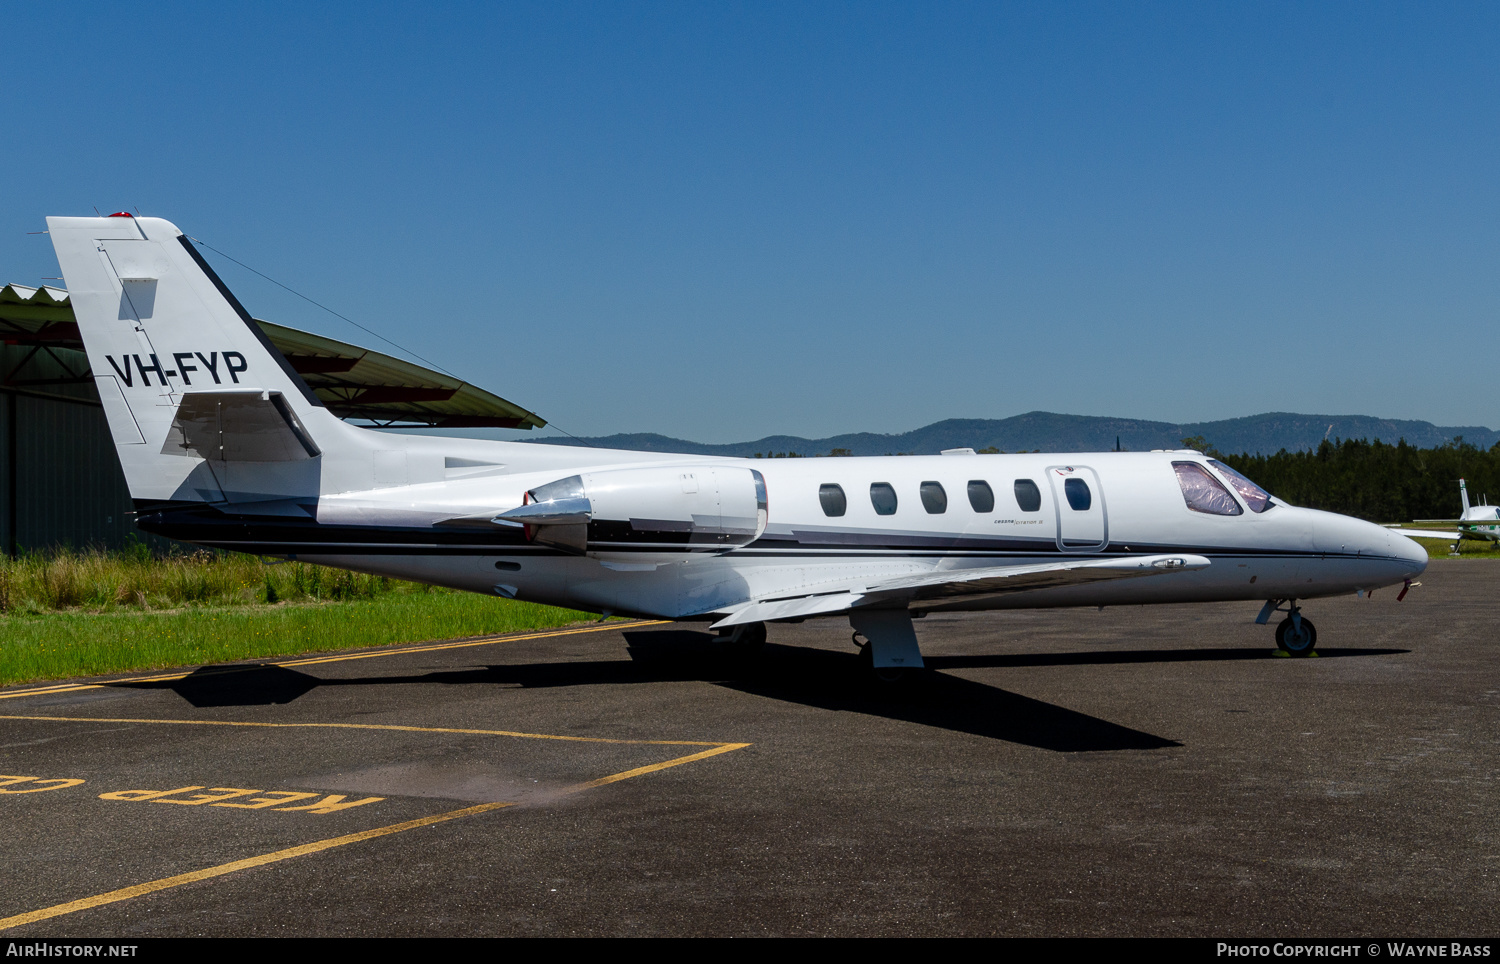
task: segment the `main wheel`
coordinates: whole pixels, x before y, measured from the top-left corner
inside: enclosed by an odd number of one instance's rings
[[[867,642],[860,649],[859,658],[868,675],[868,679],[884,690],[904,690],[920,678],[922,671],[916,668],[895,666],[878,667],[874,666],[874,646]]]
[[[728,651],[736,655],[747,656],[757,653],[764,645],[767,639],[767,631],[765,622],[758,622],[734,627],[729,630],[720,631],[716,641]]]
[[[1292,657],[1306,657],[1313,652],[1317,636],[1316,630],[1312,622],[1303,616],[1300,620],[1301,628],[1299,633],[1292,618],[1288,617],[1276,629],[1276,640],[1279,647]]]

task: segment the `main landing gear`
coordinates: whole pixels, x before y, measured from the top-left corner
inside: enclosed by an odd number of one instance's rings
[[[1290,613],[1278,626],[1274,633],[1279,650],[1291,657],[1304,657],[1315,655],[1314,650],[1317,638],[1317,631],[1311,620],[1304,618],[1294,600],[1267,600],[1256,622],[1263,625],[1267,623],[1271,614],[1280,610]],[[1286,610],[1282,609],[1282,602],[1286,602]]]
[[[756,655],[763,647],[767,639],[767,628],[764,622],[742,624],[721,630],[716,635],[715,643],[721,648],[721,652],[737,657],[750,657]]]
[[[860,648],[862,659],[877,682],[884,684],[900,684],[909,682],[918,677],[924,666],[912,624],[910,613],[904,609],[879,610],[855,609],[849,615],[855,645]]]

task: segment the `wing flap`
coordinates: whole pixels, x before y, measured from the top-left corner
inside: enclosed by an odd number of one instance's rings
[[[836,613],[877,603],[885,606],[970,595],[995,595],[1130,578],[1138,578],[1205,569],[1211,564],[1207,557],[1177,554],[1100,559],[1091,557],[1028,565],[990,567],[968,570],[948,570],[894,578],[871,584],[849,585],[845,590],[758,600],[746,604],[712,625],[713,630],[746,623],[783,620]]]
[[[862,598],[862,593],[843,591],[832,593],[752,602],[709,627],[716,630],[742,624],[783,620],[845,611],[851,608]]]
[[[974,595],[1004,594],[1122,579],[1146,577],[1207,568],[1211,562],[1204,556],[1174,554],[1101,559],[1094,558],[1021,566],[989,567],[974,570],[946,571],[900,577],[870,586],[866,593],[871,596],[885,596],[910,593],[913,600],[937,599]]]

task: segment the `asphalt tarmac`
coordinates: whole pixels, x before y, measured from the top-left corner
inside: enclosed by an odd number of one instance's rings
[[[612,624],[477,643],[446,644],[0,690],[0,936],[901,935],[1492,936],[1500,933],[1500,654],[1496,654],[1500,564],[1439,558],[1403,603],[1391,591],[1305,604],[1320,633],[1317,658],[1279,658],[1253,604],[933,615],[916,623],[931,673],[893,692],[867,680],[842,619],[773,626],[767,647],[748,663],[680,627]]]

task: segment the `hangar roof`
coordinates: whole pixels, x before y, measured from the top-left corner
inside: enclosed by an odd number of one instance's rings
[[[545,421],[522,407],[454,377],[385,354],[255,318],[261,329],[331,412],[340,417],[382,425],[529,428],[544,427]],[[0,342],[33,347],[27,358],[45,352],[70,372],[82,365],[86,377],[86,360],[68,366],[55,352],[83,352],[83,342],[65,289],[9,284],[0,289]],[[25,360],[15,371],[2,373],[7,387],[25,365]]]

